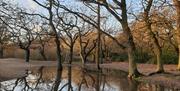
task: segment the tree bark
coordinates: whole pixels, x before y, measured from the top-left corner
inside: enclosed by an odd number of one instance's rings
[[[72,82],[72,68],[70,64],[68,67],[68,91],[72,91],[72,89],[73,89],[71,84]]]
[[[173,0],[174,5],[175,5],[177,16],[177,17],[176,21],[177,25],[176,35],[177,33],[176,37],[177,35],[177,40],[179,51],[180,52],[180,1],[178,0]],[[180,53],[179,54],[179,58],[178,65],[177,69],[180,70]]]
[[[72,69],[71,65],[73,60],[73,49],[74,45],[75,44],[71,43],[70,50],[70,57],[68,69],[68,91],[71,91],[72,89],[72,83],[71,85],[72,81],[71,78],[72,80]],[[72,41],[71,40],[71,42],[72,42]]]
[[[100,51],[101,43],[101,37],[100,24],[100,5],[98,3],[98,11],[97,9],[98,14],[98,18],[97,23],[98,21],[98,25],[97,34],[98,32],[97,41],[97,46],[96,59],[97,68],[100,69],[100,64],[101,54],[100,53],[101,49]]]
[[[53,14],[52,10],[53,2],[52,0],[49,0],[50,6],[49,10],[48,8],[49,12],[49,24],[55,35],[55,40],[56,48],[57,62],[57,70],[55,71],[57,71],[55,80],[55,84],[53,88],[53,91],[58,91],[58,87],[59,87],[61,81],[62,71],[63,70],[61,56],[61,52],[60,43],[59,36],[53,23]]]
[[[132,34],[130,29],[128,25],[127,11],[126,6],[126,0],[121,0],[122,6],[121,5],[122,11],[122,20],[121,22],[123,30],[126,36],[126,38],[128,42],[127,44],[128,44],[127,50],[128,54],[129,66],[129,73],[128,77],[132,78],[137,77],[140,75],[139,71],[137,69],[137,63],[136,65],[134,54],[135,56],[135,50],[136,50]]]
[[[3,58],[4,56],[4,49],[2,44],[0,44],[0,58]]]
[[[157,48],[155,54],[156,52],[157,65],[156,73],[157,72],[158,73],[160,73],[164,72],[163,61],[161,58],[162,54],[162,50]]]
[[[56,48],[57,62],[57,71],[55,80],[55,84],[53,90],[54,91],[58,91],[58,88],[61,81],[62,71],[63,69],[61,59],[61,53],[60,55],[61,51],[60,46],[60,42],[58,38],[55,38]]]
[[[128,39],[128,46],[127,50],[128,54],[129,66],[129,73],[128,77],[132,78],[137,77],[140,75],[139,71],[137,69],[137,65],[135,61],[135,57],[134,59],[135,55],[135,49],[136,51],[135,46],[133,40],[132,35],[127,35],[132,33],[130,33],[130,30],[127,26],[127,29],[124,30],[126,30],[125,33],[128,33],[126,35]]]
[[[39,51],[44,61],[47,61],[47,58],[45,54],[44,47],[43,45],[43,47],[39,47]]]
[[[30,50],[31,49],[27,48],[23,50],[25,50],[25,61],[28,62],[29,62],[30,56]]]

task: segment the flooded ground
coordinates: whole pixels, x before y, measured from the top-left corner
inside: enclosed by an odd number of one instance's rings
[[[101,69],[100,71],[94,70],[90,69],[92,70],[85,69],[78,67],[72,67],[71,72],[72,70],[72,72],[71,76],[67,76],[69,72],[68,67],[64,67],[61,84],[60,83],[59,90],[62,91],[68,91],[68,88],[71,87],[72,89],[72,91],[180,91],[180,90],[175,89],[171,88],[167,88],[163,86],[159,85],[144,83],[142,83],[134,81],[127,79],[127,73],[117,70]],[[0,82],[0,91],[51,91],[52,87],[53,87],[56,73],[56,68],[54,67],[38,67],[40,68],[35,67],[34,68],[28,71],[27,72],[27,76],[6,81]],[[68,80],[71,78],[71,81]]]

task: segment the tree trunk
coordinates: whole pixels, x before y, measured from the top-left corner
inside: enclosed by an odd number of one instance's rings
[[[4,56],[4,49],[1,43],[0,46],[0,58],[3,58]]]
[[[138,91],[138,87],[139,83],[138,82],[134,80],[129,80],[128,78],[129,87],[129,91]]]
[[[71,81],[72,77],[72,70],[71,66],[73,59],[73,49],[74,45],[73,47],[74,44],[71,43],[70,50],[70,57],[68,69],[68,91],[71,91],[72,89]]]
[[[178,65],[177,70],[180,70],[180,52],[179,54]],[[179,52],[180,50],[180,37],[179,39],[179,44],[178,42]]]
[[[140,73],[139,73],[137,69],[137,65],[135,61],[134,54],[135,54],[135,50],[131,47],[129,48],[128,49],[128,53],[129,67],[129,72],[128,77],[132,78],[137,77],[138,77]]]
[[[158,39],[157,39],[155,34],[153,32],[150,24],[147,24],[148,29],[150,33],[151,37],[153,41],[154,51],[156,56],[157,66],[156,72],[159,73],[165,72],[164,71],[163,64],[163,60],[161,58],[162,54],[162,50],[159,44]]]
[[[176,32],[177,36],[177,40],[179,49],[179,53],[180,51],[180,1],[178,0],[173,0],[176,10],[177,16],[177,20],[176,18],[177,22],[177,28]],[[180,53],[179,54],[179,58],[178,65],[177,69],[180,70]]]
[[[85,59],[83,54],[81,52],[80,55],[82,62],[82,67],[86,66],[85,65]]]
[[[159,44],[158,39],[157,39],[155,34],[153,32],[151,28],[151,25],[147,24],[149,26],[147,26],[151,36],[152,40],[153,40],[154,52],[156,56],[157,66],[156,71],[157,73],[161,73],[164,72],[163,61],[161,58],[162,54],[162,50]]]
[[[58,38],[56,38],[55,41],[56,45],[56,49],[57,61],[57,70],[56,75],[55,82],[54,86],[53,91],[58,91],[58,88],[61,81],[62,71],[63,67],[62,69],[61,55],[60,52],[61,54],[60,43],[60,42]]]
[[[82,36],[80,30],[79,32],[79,38],[80,50],[80,55],[82,62],[82,66],[84,69],[85,65],[85,60],[86,62],[85,57],[85,49],[83,49],[82,42]]]
[[[100,49],[101,44],[100,46],[101,42],[101,37],[100,24],[100,5],[98,5],[98,12],[97,10],[98,14],[98,18],[97,23],[98,21],[98,25],[97,34],[98,32],[97,41],[97,46],[96,59],[97,68],[100,69],[100,58],[101,60],[100,53],[101,50]]]
[[[71,81],[72,77],[72,68],[70,64],[68,67],[68,91],[72,91],[73,89],[71,84],[72,80]]]
[[[135,60],[134,53],[135,55],[135,46],[132,34],[130,29],[128,25],[127,11],[126,6],[126,0],[121,0],[122,6],[121,5],[122,11],[122,16],[121,14],[122,18],[121,24],[122,26],[124,34],[125,33],[127,41],[129,42],[127,43],[128,45],[127,49],[128,53],[129,67],[129,73],[128,77],[132,78],[137,77],[140,75],[139,71],[137,70],[137,66]]]
[[[96,78],[95,87],[96,91],[100,91],[101,89],[100,82],[101,84],[100,79],[100,74],[102,74],[100,70],[96,73]]]
[[[151,21],[149,16],[149,12],[150,12],[153,1],[154,0],[148,0],[150,1],[146,1],[148,2],[146,8],[144,10],[144,19],[147,29],[152,40],[153,45],[155,54],[156,55],[157,67],[156,71],[157,73],[161,73],[164,72],[163,63],[161,58],[162,54],[162,50],[159,43],[158,38],[157,40],[156,36],[152,30]]]
[[[161,60],[162,52],[160,49],[157,49],[156,54],[157,63],[157,67],[156,71],[157,73],[161,73],[164,72],[163,63],[162,58]]]
[[[122,25],[125,34],[126,34],[128,41],[128,45],[127,49],[129,64],[129,73],[128,77],[132,78],[137,77],[140,75],[139,71],[137,69],[137,65],[135,61],[135,52],[136,50],[135,45],[133,39],[133,37],[131,33],[130,29],[127,24],[128,23],[124,24],[126,23],[123,23],[123,27]]]
[[[53,0],[48,0],[49,2],[49,9],[48,7],[49,15],[49,23],[50,27],[52,30],[54,34],[53,35],[55,36],[55,40],[54,40],[56,45],[56,49],[57,61],[57,71],[56,69],[57,73],[56,71],[56,76],[54,85],[52,89],[54,90],[52,91],[58,91],[58,88],[60,84],[61,80],[62,72],[63,68],[62,65],[61,52],[60,43],[59,36],[57,32],[54,24],[53,23],[53,9],[52,11],[53,5]]]
[[[31,49],[27,48],[25,50],[25,61],[28,62],[29,62],[30,56],[30,50]]]
[[[44,61],[47,61],[47,58],[44,51],[44,47],[40,47],[39,50],[40,53]]]

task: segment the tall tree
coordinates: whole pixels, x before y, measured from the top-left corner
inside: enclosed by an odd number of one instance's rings
[[[162,50],[157,37],[156,38],[156,34],[153,32],[152,27],[152,23],[150,19],[150,14],[149,16],[150,12],[153,2],[153,0],[144,0],[147,2],[147,6],[145,6],[144,11],[144,19],[146,27],[152,40],[154,52],[156,56],[157,64],[157,71],[156,69],[157,73],[159,73],[164,72],[163,63],[161,58],[162,54]]]
[[[29,16],[22,14],[21,13],[20,11],[17,15],[17,18],[15,20],[15,25],[17,30],[13,32],[17,35],[13,37],[17,40],[15,41],[14,42],[18,44],[19,47],[25,51],[25,61],[28,62],[29,62],[30,56],[30,47],[32,43],[37,37],[36,33],[35,35],[35,31],[36,25],[35,27],[36,22],[34,21],[34,17]]]
[[[180,52],[180,1],[178,0],[173,0],[174,5],[176,9],[177,18],[176,16],[177,20],[176,18],[176,32],[177,36],[176,34],[177,38],[177,39],[179,51]],[[179,59],[178,63],[179,61],[177,69],[180,70],[180,53],[179,54]]]
[[[131,31],[130,27],[129,29],[128,18],[127,11],[126,0],[121,0],[121,2],[120,2],[117,0],[113,0],[112,2],[110,1],[111,2],[104,0],[80,0],[83,1],[87,2],[88,1],[92,3],[98,4],[105,7],[109,13],[113,15],[121,25],[124,33],[125,33],[127,41],[128,41],[127,43],[127,47],[125,47],[117,42],[120,46],[120,47],[124,49],[125,48],[126,48],[128,53],[129,67],[129,75],[127,75],[131,78],[132,77],[136,77],[140,75],[139,71],[137,69],[137,65],[135,61],[135,52],[136,50],[133,38]],[[93,19],[92,19],[81,13],[75,12],[74,12],[66,7],[64,6],[62,6],[60,7],[67,11],[71,13],[76,14],[77,16],[81,18],[88,23],[92,24],[94,26],[98,29],[98,25],[97,22],[94,22]],[[103,33],[108,35],[109,36],[109,35],[101,30]],[[113,40],[115,38],[112,38],[112,36],[110,36]],[[113,2],[114,4],[111,3]],[[119,12],[120,11],[122,12]]]
[[[64,61],[68,61],[68,91],[72,91],[73,90],[72,83],[71,78],[72,80],[72,67],[71,67],[74,57],[73,59],[74,55],[74,46],[76,41],[78,37],[78,32],[79,34],[78,29],[80,29],[75,27],[79,27],[77,25],[77,18],[70,15],[63,14],[62,18],[59,14],[59,12],[57,12],[58,19],[63,23],[57,23],[58,25],[58,30],[59,30],[61,35],[60,37],[65,44],[69,47],[69,57],[70,59]],[[64,21],[65,17],[69,17],[69,19],[65,18],[67,19],[65,20]]]
[[[26,11],[24,8],[19,8],[21,7],[14,5],[16,6],[11,6],[11,4],[8,5],[1,10],[5,10],[0,12],[3,12],[4,17],[8,18],[5,20],[1,19],[3,22],[8,28],[10,33],[11,33],[11,38],[12,36],[14,40],[13,42],[17,43],[19,47],[25,51],[25,61],[28,62],[29,62],[30,52],[30,46],[33,40],[35,40],[35,35],[32,33],[36,32],[34,31],[35,27],[35,22],[36,24],[35,17],[28,16],[22,13]],[[8,31],[7,29],[6,31]]]
[[[101,58],[101,18],[100,20],[101,16],[101,11],[100,13],[101,9],[99,4],[98,3],[97,12],[97,26],[98,24],[97,32],[98,36],[97,37],[97,47],[96,60],[97,68],[100,69],[100,61],[102,61]]]
[[[48,16],[44,16],[40,14],[28,14],[31,15],[36,15],[40,16],[40,17],[45,19],[47,20],[51,31],[52,31],[51,35],[55,37],[54,42],[55,40],[56,48],[57,62],[58,62],[57,65],[57,71],[54,85],[52,89],[54,90],[52,91],[58,91],[58,88],[61,81],[62,71],[63,68],[62,65],[61,51],[60,44],[60,38],[58,32],[54,23],[54,16],[55,14],[53,10],[54,8],[55,1],[53,0],[46,0],[46,4],[42,4],[40,1],[34,0],[33,1],[43,8],[47,10],[49,15]]]
[[[115,7],[112,6],[110,7],[111,4],[105,0],[100,1],[102,2],[96,2],[95,0],[95,3],[98,3],[106,8],[118,21],[121,25],[124,33],[125,33],[127,41],[128,41],[127,44],[128,59],[129,61],[129,75],[127,75],[131,78],[132,77],[136,77],[140,75],[139,71],[138,71],[136,62],[135,61],[135,52],[136,50],[133,38],[131,31],[130,27],[129,29],[128,18],[127,11],[126,0],[121,0],[121,2],[120,2],[117,0],[113,0],[113,3],[115,3],[114,5]],[[121,12],[121,14],[119,17],[119,12],[118,14],[116,9],[119,8],[120,8]]]

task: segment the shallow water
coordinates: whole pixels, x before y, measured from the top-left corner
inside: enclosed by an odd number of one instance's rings
[[[73,91],[178,91],[180,90],[169,89],[171,88],[166,88],[162,86],[153,84],[143,83],[138,82],[129,80],[127,78],[127,73],[117,70],[115,70],[103,69],[99,71],[83,69],[78,67],[73,67],[71,77],[72,75],[72,80],[71,82]],[[50,91],[52,88],[54,84],[54,80],[56,73],[56,68],[54,67],[42,67],[40,68],[35,68],[28,71],[28,75],[25,77],[15,79],[6,81],[0,83],[0,91],[46,91]],[[69,72],[67,67],[65,67],[62,73],[62,79],[61,83],[59,87],[59,90],[63,91],[67,91],[68,87],[68,72]]]

